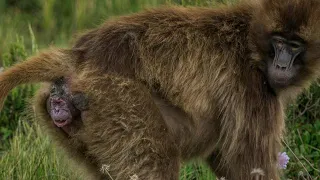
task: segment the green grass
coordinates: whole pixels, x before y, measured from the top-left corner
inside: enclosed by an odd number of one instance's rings
[[[62,179],[70,180],[74,179],[75,180],[85,180],[85,177],[81,173],[82,169],[78,169],[72,164],[68,163],[66,157],[61,149],[57,148],[41,129],[35,121],[31,125],[24,121],[19,124],[18,130],[11,141],[10,149],[3,154],[0,160],[0,180],[7,180],[11,179],[24,180],[64,180]],[[189,180],[193,179],[202,180],[214,179],[214,176],[206,166],[196,163],[189,163],[182,168],[180,178],[182,180]]]
[[[34,53],[39,49],[46,48],[51,45],[60,46],[67,46],[76,32],[99,25],[106,19],[125,14],[136,12],[148,7],[155,7],[167,3],[171,3],[183,5],[214,6],[219,2],[231,3],[235,1],[215,0],[94,0],[90,1],[36,0],[0,0],[0,59],[3,66],[7,67],[24,59]],[[65,162],[64,154],[53,145],[51,141],[35,122],[32,113],[26,113],[27,102],[35,90],[36,86],[25,85],[17,87],[10,93],[3,109],[0,113],[0,180],[15,179],[19,180],[30,179],[83,179],[80,174],[70,169],[69,164]],[[288,109],[287,118],[288,133],[284,143],[288,146],[284,149],[289,155],[291,159],[288,168],[284,170],[286,178],[296,179],[300,175],[309,175],[315,179],[320,179],[320,88],[320,84],[315,83],[310,89],[300,96],[296,103]],[[182,168],[180,176],[182,180],[191,179],[205,180],[215,178],[208,168],[200,163],[189,163]]]
[[[66,162],[63,154],[57,152],[62,152],[55,148],[50,139],[41,131],[39,126],[35,123],[31,125],[24,121],[19,124],[19,127],[14,136],[11,140],[10,149],[3,153],[0,162],[0,180],[9,180],[13,179],[20,180],[36,180],[40,179],[47,180],[56,180],[81,179],[81,175],[70,168]]]
[[[11,137],[14,130],[20,117],[24,116],[23,110],[25,109],[26,105],[26,100],[32,96],[35,89],[33,85],[22,85],[17,88],[11,91],[6,100],[3,108],[0,113],[0,141],[4,143],[0,143],[0,150],[5,148],[8,144],[8,138]],[[13,42],[8,48],[8,52],[3,53],[2,58],[2,64],[4,68],[8,67],[15,63],[17,63],[25,59],[27,56],[26,50],[22,38],[17,38],[16,42]]]
[[[76,169],[74,165],[67,163],[66,158],[61,150],[56,148],[52,143],[52,141],[47,137],[36,123],[31,126],[23,121],[19,127],[12,140],[10,149],[3,154],[0,160],[0,180],[7,180],[11,179],[24,180],[64,180],[62,179],[70,180],[74,179],[75,180],[86,179],[80,173],[82,169]],[[190,163],[181,170],[181,180],[194,179],[203,180],[214,179],[214,177],[206,166],[193,163]]]

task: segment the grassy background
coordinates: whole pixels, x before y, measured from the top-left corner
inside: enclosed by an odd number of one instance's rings
[[[148,8],[170,3],[183,5],[206,6],[215,6],[219,3],[230,3],[234,1],[214,0],[93,0],[89,1],[83,0],[70,1],[58,0],[0,0],[0,61],[5,68],[22,60],[39,50],[52,45],[63,47],[68,46],[76,33],[82,30],[94,27],[100,24],[106,19],[124,14],[128,14]],[[81,174],[69,170],[64,161],[63,154],[52,145],[51,141],[39,128],[32,113],[24,113],[32,110],[26,110],[28,100],[38,86],[25,85],[17,88],[9,95],[4,108],[0,114],[0,179],[27,179],[81,179]],[[286,149],[291,159],[288,168],[284,171],[286,178],[296,179],[310,176],[314,179],[320,179],[320,84],[315,83],[310,89],[300,96],[296,103],[288,109],[287,117],[288,133],[285,141]],[[189,163],[181,170],[181,179],[204,179],[215,179],[206,166],[199,163]]]

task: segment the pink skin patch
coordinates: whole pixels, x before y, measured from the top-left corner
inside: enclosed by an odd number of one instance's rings
[[[52,119],[54,123],[57,127],[63,127],[71,123],[72,119],[72,114],[70,110],[66,101],[61,98],[51,98],[50,102],[51,106],[50,114]]]

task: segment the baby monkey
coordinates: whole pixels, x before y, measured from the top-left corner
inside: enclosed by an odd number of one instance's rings
[[[88,107],[88,101],[84,93],[79,92],[71,93],[68,81],[70,80],[67,78],[59,78],[52,84],[49,97],[48,97],[46,105],[48,113],[53,121],[54,124],[68,134],[70,134],[71,128],[70,124],[77,119],[78,122],[75,124],[82,124],[81,116],[81,112],[86,110]],[[73,124],[72,127],[76,127]]]

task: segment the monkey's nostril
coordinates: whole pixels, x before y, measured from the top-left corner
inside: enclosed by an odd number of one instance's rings
[[[287,68],[288,67],[279,66],[281,65],[276,65],[276,69],[282,70],[286,70]]]
[[[52,101],[52,105],[55,106],[61,106],[66,104],[64,100],[60,98],[56,98],[58,99],[53,99]]]

